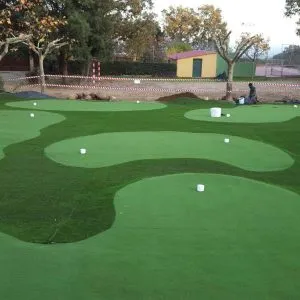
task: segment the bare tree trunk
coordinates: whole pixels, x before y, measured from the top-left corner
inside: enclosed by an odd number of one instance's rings
[[[234,63],[228,63],[228,77],[226,87],[226,100],[230,100],[234,99],[232,97],[232,92],[233,84],[232,86],[233,79]]]
[[[85,75],[86,77],[90,77],[91,76],[90,72],[91,72],[92,61],[88,59],[86,62],[84,70],[85,71]],[[90,79],[85,79],[85,82],[88,82],[89,80]]]
[[[34,66],[35,68],[34,63],[34,58],[33,53],[31,49],[29,49],[29,64],[30,72],[33,72],[34,70]]]
[[[65,50],[66,49],[61,49],[59,55],[59,71],[62,76],[63,74],[62,83],[63,84],[67,84],[67,80],[68,70],[67,56]]]
[[[45,80],[44,65],[43,66],[44,61],[44,57],[40,52],[39,57],[39,62],[40,76],[41,92],[42,93],[44,93],[45,89]]]
[[[0,62],[2,60],[4,56],[8,53],[9,48],[9,44],[7,42],[4,46],[4,49],[0,55]]]
[[[254,59],[252,63],[252,82],[256,74],[256,59]]]

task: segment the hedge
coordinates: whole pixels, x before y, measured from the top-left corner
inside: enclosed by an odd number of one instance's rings
[[[101,76],[116,76],[129,75],[127,76],[136,75],[146,75],[156,77],[176,77],[176,72],[177,68],[176,64],[172,63],[153,63],[133,62],[129,62],[118,61],[114,62],[101,62]],[[83,71],[85,68],[85,63],[81,61],[68,61],[68,71],[69,75],[80,75],[84,73]],[[45,74],[58,74],[58,65],[57,61],[45,61]],[[91,69],[90,72],[91,75]]]
[[[176,77],[176,64],[168,63],[153,63],[131,62],[105,62],[101,64],[101,71],[102,75],[148,75],[160,77]]]

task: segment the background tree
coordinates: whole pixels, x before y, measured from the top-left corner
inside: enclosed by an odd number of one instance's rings
[[[54,17],[49,14],[49,8],[46,2],[42,0],[38,0],[38,1],[32,4],[29,9],[24,11],[18,16],[18,30],[20,31],[29,33],[31,36],[31,38],[23,41],[39,58],[39,66],[41,82],[41,91],[43,92],[45,87],[44,60],[46,56],[54,51],[67,44],[67,43],[62,41],[64,38],[58,35],[58,28],[65,26],[66,22],[65,18],[58,18]],[[18,14],[14,7],[10,7],[10,15],[14,15]],[[25,0],[19,0],[23,4]]]
[[[300,65],[300,46],[298,45],[289,45],[289,46],[284,48],[282,52],[273,56],[273,59],[277,59],[282,61],[283,64],[288,65]]]
[[[164,30],[169,38],[173,41],[186,43],[192,45],[195,41],[198,35],[200,30],[200,26],[201,22],[197,13],[193,8],[186,8],[181,6],[175,7],[170,6],[168,9],[162,11],[164,19]]]
[[[153,13],[145,13],[137,17],[127,20],[123,22],[122,32],[122,36],[119,37],[124,43],[124,49],[128,55],[132,57],[134,62],[142,57],[149,48],[153,48],[156,37],[158,24]]]
[[[173,42],[175,43],[170,43],[167,47],[167,54],[170,55],[187,51],[191,51],[192,50],[192,46],[189,44],[182,42]]]
[[[158,43],[161,36],[160,26],[156,20],[156,16],[153,12],[153,4],[151,0],[123,0],[118,5],[118,23],[115,29],[115,36],[118,43],[119,44],[123,45],[123,48],[127,55],[132,57],[134,61],[146,56],[154,57],[153,53],[155,49],[155,44]]]
[[[164,21],[164,29],[169,38],[177,42],[181,42],[189,44],[195,49],[210,49],[214,48],[213,37],[215,35],[225,34],[227,31],[227,24],[223,21],[221,11],[220,9],[216,8],[212,5],[204,5],[195,10],[191,8],[186,8],[181,6],[177,7],[170,7],[166,10],[163,11]]]
[[[66,17],[67,24],[59,29],[59,35],[67,36],[76,42],[67,45],[61,48],[58,55],[59,69],[60,73],[64,75],[68,75],[67,63],[71,59],[82,61],[83,65],[82,73],[89,75],[89,66],[91,58],[95,57],[103,61],[111,58],[114,45],[114,39],[115,25],[119,16],[117,9],[117,5],[120,1],[104,0],[100,1],[96,0],[46,0],[51,16],[58,18]]]
[[[151,0],[121,0],[117,1],[111,0],[46,0],[52,16],[60,18],[66,15],[67,25],[60,29],[60,34],[77,41],[73,44],[64,46],[60,49],[58,58],[60,74],[68,75],[67,63],[71,59],[78,60],[84,62],[83,66],[82,73],[89,74],[90,59],[94,57],[102,61],[110,60],[114,54],[116,46],[122,44],[131,54],[136,47],[136,43],[142,42],[144,48],[146,34],[151,32],[152,36],[153,20],[151,24],[145,23],[151,19],[150,13],[153,5]],[[144,29],[144,25],[148,26],[148,33]],[[129,36],[133,38],[129,43]],[[148,42],[148,35],[146,39]]]
[[[213,36],[218,35],[216,36],[221,36],[227,34],[227,23],[223,20],[222,13],[221,9],[216,8],[212,5],[204,5],[198,8],[198,15],[200,22],[200,30],[198,35],[194,43],[194,47],[196,46],[197,48],[214,50]]]
[[[257,39],[256,43],[245,52],[245,57],[250,60],[253,64],[253,72],[252,79],[253,79],[255,72],[256,63],[258,59],[267,54],[270,49],[269,40],[264,38],[262,35],[259,35],[260,38]]]
[[[264,38],[262,35],[259,35],[260,38],[257,39],[257,43],[256,43],[245,52],[245,56],[250,60],[254,62],[259,58],[266,54],[270,49],[269,40]]]
[[[289,17],[296,16],[296,15],[300,16],[300,0],[286,0],[285,13],[286,16]],[[296,33],[297,31],[297,35],[300,35],[300,28],[298,27]],[[300,18],[296,24],[298,25],[296,26],[300,26]]]
[[[240,38],[236,43],[236,47],[235,47],[233,55],[230,52],[229,44],[230,42],[231,31],[225,35],[219,34],[221,35],[215,35],[213,39],[215,43],[216,49],[219,55],[224,59],[228,66],[228,78],[226,88],[226,100],[232,100],[232,89],[233,75],[234,67],[235,63],[239,61],[242,56],[252,47],[261,45],[263,38],[261,35],[251,35],[247,33],[242,34]]]
[[[18,25],[18,21],[16,16],[22,14],[27,10],[32,8],[38,1],[18,0],[20,1],[1,1],[0,4],[0,62],[7,53],[8,53],[10,45],[15,45],[26,40],[31,37],[24,30],[20,30],[20,26]]]

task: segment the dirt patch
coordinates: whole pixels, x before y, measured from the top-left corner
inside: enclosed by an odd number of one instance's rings
[[[179,98],[185,98],[196,99],[200,99],[199,97],[192,93],[187,92],[185,93],[176,94],[172,95],[158,98],[157,101],[164,102],[172,101],[173,100],[177,100]]]
[[[96,94],[101,98],[108,99],[106,98],[115,99],[112,101],[119,101],[123,100],[134,101],[138,100],[147,101],[154,101],[158,99],[161,101],[169,101],[177,97],[187,97],[195,99],[195,97],[206,100],[220,100],[225,94],[226,82],[192,81],[176,81],[160,80],[150,81],[142,80],[139,84],[135,84],[133,80],[113,80],[101,79],[93,85],[91,82],[86,82],[83,87],[76,86],[52,87],[47,87],[45,93],[50,96],[63,99],[76,99],[77,94],[84,93],[88,95],[92,93]],[[292,99],[300,99],[300,86],[283,85],[282,81],[274,82],[255,82],[256,88],[260,102],[273,102],[277,100],[281,100],[285,97]],[[39,86],[27,86],[15,83],[5,82],[5,89],[8,91],[26,91],[30,90],[39,91]],[[242,95],[247,95],[249,91],[247,82],[234,82],[232,94],[234,98],[238,97]],[[289,82],[283,82],[286,84]]]

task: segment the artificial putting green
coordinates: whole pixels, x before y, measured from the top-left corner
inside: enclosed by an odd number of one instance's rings
[[[66,119],[63,116],[56,114],[45,112],[37,112],[34,114],[34,118],[31,117],[29,112],[25,111],[9,110],[0,110],[0,159],[4,157],[4,148],[12,144],[19,143],[26,140],[34,138],[40,135],[40,130],[48,126],[61,122]]]
[[[290,120],[300,115],[300,108],[296,107],[292,105],[243,105],[231,108],[226,108],[222,109],[223,116],[219,118],[211,118],[209,109],[198,109],[190,111],[185,113],[185,117],[189,119],[201,121],[219,122],[234,123],[261,123],[282,122]],[[230,118],[225,116],[230,113]]]
[[[33,300],[46,299],[79,300],[83,299],[96,300],[100,299],[111,300],[181,299],[190,300],[203,299],[218,300],[229,299],[233,300],[250,299],[260,300],[271,299],[299,299],[300,295],[299,283],[300,269],[299,255],[300,201],[299,195],[281,188],[256,181],[239,177],[201,173],[203,174],[181,174],[156,177],[140,180],[119,190],[115,197],[116,219],[111,229],[92,238],[76,243],[60,245],[36,245],[22,242],[0,233],[0,285],[1,297],[6,300],[27,299]],[[196,192],[197,183],[205,184],[205,193]]]
[[[183,159],[193,158],[214,160],[229,164],[250,171],[272,171],[283,170],[291,167],[294,161],[287,153],[273,146],[260,142],[239,137],[205,133],[171,132],[119,132],[115,133],[106,133],[95,135],[64,140],[51,145],[45,149],[46,155],[53,160],[61,164],[74,167],[93,168],[107,167],[132,161],[150,159],[185,158]],[[80,155],[80,148],[87,148],[87,155]],[[227,137],[230,137],[230,143],[226,144],[223,139]]]
[[[110,102],[73,100],[31,100],[29,101],[25,101],[9,102],[5,105],[12,107],[28,109],[42,110],[59,111],[97,111],[101,112],[120,111],[142,111],[162,109],[166,107],[166,105],[158,102],[142,102],[138,103],[134,102]],[[34,103],[38,104],[35,107]]]
[[[66,120],[56,125],[44,128],[38,137],[5,148],[6,157],[0,161],[0,231],[7,234],[0,234],[0,298],[11,300],[30,299],[76,299],[119,299],[138,300],[175,299],[194,300],[203,299],[222,300],[226,299],[299,300],[299,227],[295,215],[299,215],[300,173],[300,134],[299,117],[281,123],[243,124],[195,121],[184,118],[186,111],[217,106],[231,109],[233,105],[223,102],[214,102],[180,98],[168,102],[166,109],[150,111],[130,112],[99,112],[65,112]],[[104,168],[77,168],[55,163],[44,155],[44,149],[53,143],[71,138],[105,133],[107,132],[162,131],[229,134],[266,143],[282,150],[290,155],[295,162],[290,168],[276,172],[252,172],[215,160],[175,158],[171,159],[144,159]],[[235,204],[221,187],[219,195],[230,205],[222,206],[223,201],[219,197],[214,210],[202,210],[208,217],[196,224],[196,218],[191,204],[197,183],[206,184],[206,191],[202,194],[196,193],[199,198],[211,191],[212,182],[217,180],[223,185],[243,190]],[[197,173],[194,182],[190,176],[187,185],[180,185],[175,179],[165,180],[164,174]],[[205,173],[231,174],[236,176],[226,182],[218,177],[211,181]],[[6,109],[6,101],[18,101],[9,95],[0,95],[0,110]],[[175,190],[177,185],[181,188],[189,188],[186,197]],[[164,198],[155,199],[153,192],[162,193]],[[143,199],[152,201],[154,206],[143,205]],[[184,205],[179,205],[175,199],[177,194]],[[172,191],[163,191],[168,185],[172,185]],[[183,177],[177,177],[180,182],[186,181]],[[199,214],[199,207],[195,207],[195,213]],[[223,211],[218,211],[218,206],[222,207]],[[242,202],[245,196],[249,201]],[[244,184],[246,179],[250,184]]]

